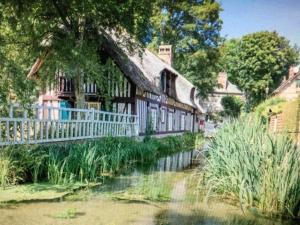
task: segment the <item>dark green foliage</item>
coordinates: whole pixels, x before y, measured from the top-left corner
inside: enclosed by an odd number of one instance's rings
[[[198,148],[203,145],[204,139],[203,134],[185,133],[181,136],[169,136],[164,138],[158,139],[152,138],[151,137],[150,142],[155,143],[158,147],[158,152],[163,155],[166,155],[171,153],[175,153],[175,152],[188,150]]]
[[[291,47],[289,41],[275,32],[262,31],[243,36],[240,40],[231,40],[225,43],[225,44],[221,49],[222,56],[221,61],[222,69],[227,72],[231,81],[236,84],[245,92],[247,100],[248,106],[251,109],[267,97],[272,91],[278,87],[283,77],[287,75],[289,67],[294,64],[299,60],[299,51],[295,48]]]
[[[226,116],[234,117],[238,117],[240,115],[242,107],[243,107],[243,101],[239,98],[235,96],[225,96],[221,99],[221,103],[223,107],[223,111],[222,113]]]
[[[198,88],[199,93],[204,96],[211,92],[215,85],[217,76],[215,68],[219,57],[219,52],[218,47],[221,40],[220,33],[222,22],[219,16],[221,9],[220,4],[214,0],[207,0],[203,1],[195,0],[177,0],[173,1],[165,0],[158,0],[154,5],[153,10],[154,10],[149,31],[150,42],[149,47],[157,51],[159,44],[170,44],[173,46],[174,60],[174,67],[180,72],[190,79]]]
[[[202,135],[188,133],[181,136],[168,137],[160,139],[150,138],[143,142],[137,141],[132,138],[115,138],[111,137],[93,141],[87,141],[80,143],[57,144],[30,146],[17,146],[0,149],[1,153],[0,158],[0,185],[4,186],[27,182],[36,182],[47,181],[54,184],[70,183],[78,181],[82,182],[99,180],[103,175],[117,173],[137,162],[142,163],[151,162],[159,157],[176,152],[193,149],[202,145],[204,139]]]

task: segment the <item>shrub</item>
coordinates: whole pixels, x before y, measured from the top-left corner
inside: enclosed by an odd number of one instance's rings
[[[225,125],[217,134],[210,144],[205,172],[206,184],[208,189],[220,194],[234,195],[240,201],[241,205],[250,207],[255,206],[265,213],[271,215],[297,215],[298,207],[300,196],[300,168],[299,161],[300,155],[299,151],[288,135],[281,134],[276,136],[268,133],[266,127],[256,120],[249,117],[231,121],[231,123]]]
[[[244,105],[243,101],[239,98],[235,96],[224,96],[221,100],[221,105],[223,106],[223,110],[222,114],[226,116],[234,117],[238,117],[240,115],[243,104]]]
[[[278,97],[272,97],[259,104],[254,110],[254,113],[257,119],[264,123],[267,123],[270,112],[268,111],[271,109],[273,114],[276,114],[282,112],[282,108],[284,103],[287,102],[283,99]]]

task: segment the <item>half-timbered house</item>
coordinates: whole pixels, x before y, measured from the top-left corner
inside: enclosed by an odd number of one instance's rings
[[[139,116],[139,131],[140,135],[145,134],[150,125],[152,132],[158,134],[164,134],[184,132],[188,131],[195,132],[199,131],[198,119],[204,112],[199,102],[196,89],[191,83],[172,67],[172,47],[169,45],[163,45],[159,47],[158,56],[147,49],[142,51],[130,52],[119,45],[112,36],[108,36],[103,46],[102,53],[118,67],[121,72],[119,77],[112,79],[107,76],[105,88],[108,94],[110,104],[107,104],[107,98],[102,97],[100,88],[93,82],[85,81],[85,95],[86,107],[111,111],[120,113],[135,114]],[[58,70],[56,75],[57,77],[55,85],[49,86],[42,91],[39,97],[39,104],[57,107],[76,107],[76,100],[73,79],[67,79],[63,71]],[[39,70],[32,68],[33,74]]]

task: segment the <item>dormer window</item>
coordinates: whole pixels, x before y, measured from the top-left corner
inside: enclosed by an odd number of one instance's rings
[[[164,70],[161,74],[161,91],[171,97],[176,97],[175,85],[176,75],[166,70]]]
[[[161,77],[161,91],[164,93],[166,93],[167,87],[167,76],[166,72],[162,72]]]
[[[195,96],[195,88],[193,88],[191,89],[190,98],[193,103],[194,102]]]

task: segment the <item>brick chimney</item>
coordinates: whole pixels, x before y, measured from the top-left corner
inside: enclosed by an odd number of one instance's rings
[[[173,56],[172,49],[172,45],[161,45],[160,44],[159,49],[158,55],[160,59],[161,59],[168,64],[172,66],[173,62]]]
[[[221,86],[222,89],[227,89],[228,82],[227,73],[225,72],[220,72],[218,76],[218,86]]]

